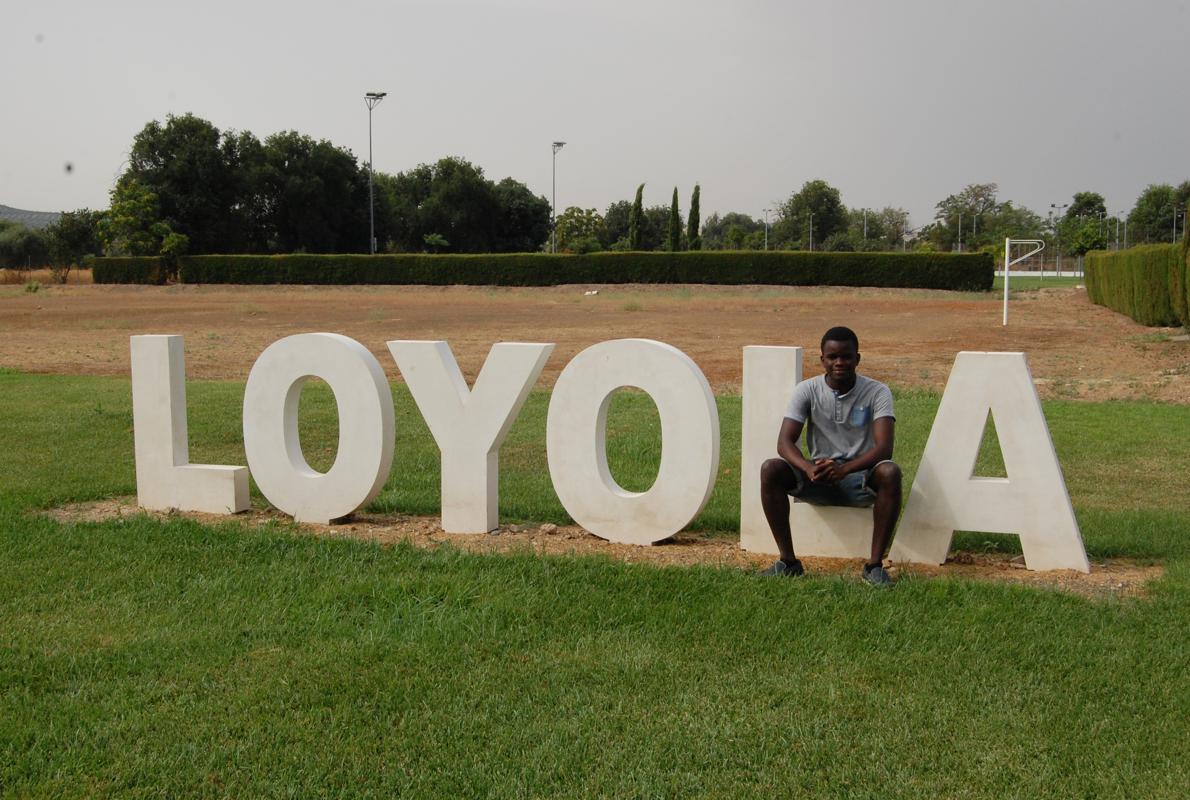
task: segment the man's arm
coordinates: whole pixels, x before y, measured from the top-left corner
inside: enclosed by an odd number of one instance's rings
[[[791,465],[810,476],[815,472],[816,466],[806,458],[799,446],[798,442],[804,427],[804,422],[787,417],[783,421],[779,434],[777,446],[778,454]]]
[[[830,462],[817,480],[836,483],[848,474],[869,470],[882,461],[892,459],[895,435],[895,419],[891,417],[880,417],[873,422],[873,447],[846,463]]]

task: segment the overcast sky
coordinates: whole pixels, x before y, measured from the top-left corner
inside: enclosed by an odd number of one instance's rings
[[[249,130],[259,137],[290,128],[350,149],[364,162],[369,145],[365,91],[390,93],[373,114],[375,168],[393,173],[448,155],[463,156],[497,179],[510,175],[549,197],[552,139],[568,142],[557,158],[557,205],[604,208],[646,182],[646,204],[667,203],[676,184],[684,211],[694,182],[702,183],[702,215],[732,210],[758,215],[814,177],[838,186],[848,207],[903,206],[916,226],[932,218],[935,202],[973,182],[998,182],[1001,197],[1043,212],[1082,189],[1102,192],[1111,211],[1128,210],[1145,185],[1190,179],[1189,11],[1176,0],[885,0],[587,1],[497,0],[490,2],[204,2],[40,0],[5,5],[0,33],[0,63],[4,80],[0,150],[0,204],[35,210],[103,208],[135,134],[150,120],[191,112],[224,129]]]

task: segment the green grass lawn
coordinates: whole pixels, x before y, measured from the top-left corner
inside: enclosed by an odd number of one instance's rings
[[[1190,562],[1185,470],[1190,461],[1190,408],[1152,404],[1047,403],[1045,409],[1092,558],[1128,556],[1165,562],[1166,574],[1143,599],[1083,599],[1045,590],[942,579],[905,579],[891,592],[876,592],[848,577],[766,582],[738,570],[627,565],[603,559],[467,554],[304,537],[285,524],[250,530],[233,521],[217,527],[139,516],[104,523],[58,524],[30,512],[37,508],[134,492],[129,389],[127,380],[0,374],[0,794],[7,796],[287,796],[520,797],[597,796],[1182,797],[1190,780]],[[503,450],[500,500],[505,520],[565,520],[548,482],[543,444],[546,395],[533,395]],[[433,514],[437,500],[437,453],[407,393],[396,387],[398,442],[393,474],[375,508]],[[238,383],[192,383],[189,387],[192,461],[242,464]],[[624,394],[609,419],[610,462],[622,485],[646,486],[656,468],[656,411],[646,397]],[[696,528],[734,536],[738,489],[739,399],[724,397],[721,479]],[[912,478],[937,404],[937,396],[898,393],[898,457]],[[337,424],[328,391],[303,395],[303,446],[313,464],[328,463]],[[1013,538],[965,534],[960,545],[1012,547]],[[990,439],[979,472],[1002,469]]]

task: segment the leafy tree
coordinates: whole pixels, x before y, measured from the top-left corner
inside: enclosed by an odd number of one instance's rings
[[[395,176],[381,175],[379,180],[391,237],[390,249],[402,252],[418,252],[424,248],[426,234],[437,233],[449,242],[450,251],[462,253],[495,252],[530,252],[538,250],[548,240],[550,231],[550,206],[546,198],[534,195],[523,184],[508,177],[495,184],[485,177],[482,169],[460,158],[448,157],[431,164],[423,164]]]
[[[83,209],[72,212],[63,212],[56,222],[46,228],[45,233],[51,257],[54,263],[53,275],[55,280],[61,283],[66,283],[71,268],[79,266],[84,256],[100,253],[102,248],[98,234],[98,225],[103,216],[102,212]]]
[[[369,252],[367,175],[360,169],[353,154],[324,140],[317,140],[295,131],[286,131],[269,136],[264,143],[264,161],[258,177],[261,190],[267,199],[266,226],[270,233],[269,250],[282,252]],[[378,215],[377,238],[384,241],[383,215]]]
[[[1185,210],[1190,202],[1190,179],[1178,185],[1175,189],[1175,201],[1179,209]]]
[[[668,225],[667,248],[670,252],[675,252],[681,249],[681,221],[678,203],[678,191],[676,186],[673,192]]]
[[[645,185],[643,182],[637,189],[629,217],[628,236],[628,242],[630,250],[640,250],[642,242],[642,229],[644,221],[643,204],[643,190]]]
[[[603,238],[600,243],[606,249],[621,246],[626,249],[628,244],[629,224],[629,219],[632,214],[633,203],[626,200],[613,202],[609,205],[603,216],[604,221]]]
[[[807,181],[802,188],[780,206],[778,218],[772,226],[771,237],[779,247],[799,247],[803,241],[807,247],[813,242],[823,242],[836,232],[846,229],[848,218],[838,190],[821,179]]]
[[[1065,219],[1070,220],[1086,217],[1105,217],[1107,212],[1104,197],[1098,192],[1075,192],[1071,203],[1064,214]]]
[[[936,205],[937,211],[934,223],[922,228],[917,235],[918,244],[929,242],[932,251],[951,251],[956,249],[959,238],[959,215],[962,215],[962,241],[964,250],[969,251],[992,248],[1002,249],[1004,237],[1025,238],[1041,238],[1044,233],[1044,219],[1027,208],[1014,206],[1011,201],[1000,202],[997,197],[998,186],[994,183],[970,185],[957,194],[951,195]]]
[[[642,216],[641,233],[641,250],[657,251],[666,249],[671,209],[669,205],[657,205],[645,208]]]
[[[953,194],[936,204],[935,224],[930,227],[930,239],[940,251],[955,250],[961,240],[965,249],[972,250],[978,249],[981,243],[989,241],[990,218],[1000,206],[997,196],[999,186],[995,183],[970,184],[957,194]],[[985,231],[984,237],[978,237],[980,227]]]
[[[576,253],[594,252],[602,249],[601,241],[604,234],[604,220],[595,208],[585,209],[573,206],[566,209],[557,219],[556,233],[559,250],[563,252]]]
[[[0,267],[22,270],[32,266],[40,266],[50,261],[50,251],[48,239],[42,232],[18,223],[0,220]]]
[[[252,170],[243,159],[260,158],[260,145],[251,134],[223,134],[212,123],[190,114],[168,117],[164,125],[156,121],[148,123],[135,137],[129,153],[128,166],[120,181],[134,181],[157,196],[162,221],[189,238],[195,252],[240,252],[251,248],[253,203],[245,202],[243,181]]]
[[[696,184],[692,193],[690,209],[687,224],[687,241],[689,250],[701,250],[701,241],[699,233],[700,229],[700,186]]]
[[[886,207],[877,212],[878,225],[881,232],[881,242],[886,249],[896,249],[901,247],[909,231],[909,212],[902,208]]]
[[[110,208],[100,221],[98,227],[99,238],[107,255],[120,256],[176,256],[185,253],[189,243],[187,235],[174,232],[168,223],[162,221],[159,202],[156,194],[135,180],[122,178],[112,190]]]
[[[439,253],[448,249],[450,245],[449,241],[439,234],[435,233],[428,233],[423,236],[423,242],[428,253]]]
[[[758,234],[763,248],[763,236],[764,224],[762,220],[757,220],[746,214],[735,212],[729,212],[721,216],[717,213],[710,215],[702,227],[701,239],[705,248],[713,250],[730,249],[746,249],[745,243],[751,234]]]
[[[1168,184],[1149,185],[1141,194],[1128,216],[1129,241],[1135,244],[1171,242],[1173,237],[1175,209],[1184,210],[1177,203],[1177,194],[1174,188]]]
[[[493,190],[497,211],[496,224],[490,248],[492,252],[533,252],[539,250],[549,235],[549,222],[550,206],[546,197],[534,195],[523,183],[507,177],[494,185]]]
[[[899,249],[908,230],[908,212],[901,208],[886,207],[880,210],[870,209],[853,209],[849,211],[847,235],[850,249],[857,251],[883,251]]]
[[[856,248],[847,231],[837,231],[828,237],[822,244],[821,249],[834,252],[847,252],[854,251]]]
[[[1063,252],[1074,256],[1081,257],[1091,250],[1105,249],[1107,245],[1106,227],[1104,223],[1104,219],[1096,215],[1070,219],[1064,219],[1061,227]]]

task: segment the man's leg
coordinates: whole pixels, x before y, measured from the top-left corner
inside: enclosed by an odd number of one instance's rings
[[[877,494],[873,509],[873,531],[871,555],[867,566],[880,565],[886,553],[896,521],[901,509],[902,497],[902,473],[900,467],[892,461],[884,461],[873,468],[868,480],[869,486]]]
[[[790,506],[789,493],[797,488],[799,484],[798,477],[789,463],[780,458],[767,459],[762,465],[760,478],[762,506],[771,531],[778,548],[781,560],[791,564],[796,560],[789,521]]]

